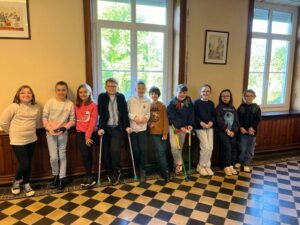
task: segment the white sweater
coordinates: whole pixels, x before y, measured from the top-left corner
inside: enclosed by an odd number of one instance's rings
[[[135,96],[128,100],[128,110],[130,122],[130,127],[131,127],[133,132],[138,132],[145,131],[147,128],[147,122],[143,124],[137,124],[134,120],[134,119],[136,116],[140,118],[146,117],[148,122],[150,117],[150,113],[151,103],[149,99],[145,97],[141,97]]]
[[[27,104],[19,103],[21,104],[13,103],[6,108],[1,116],[0,125],[5,132],[9,134],[10,140],[10,145],[25,145],[33,142],[37,140],[36,132],[36,128],[40,126],[41,120],[41,111],[40,107],[36,104],[35,105]]]

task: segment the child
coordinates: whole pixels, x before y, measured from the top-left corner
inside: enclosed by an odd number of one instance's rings
[[[113,78],[108,78],[105,82],[105,88],[106,92],[99,94],[98,99],[98,108],[99,116],[98,135],[103,135],[103,144],[104,156],[106,164],[109,170],[113,171],[112,176],[107,176],[109,183],[116,186],[119,182],[121,175],[120,159],[121,155],[121,149],[124,145],[124,135],[125,131],[130,134],[130,125],[128,115],[127,105],[124,94],[117,92],[118,84],[117,80]]]
[[[238,132],[239,128],[238,116],[236,111],[233,105],[232,93],[229,89],[225,89],[221,91],[219,98],[219,103],[216,109],[216,120],[218,128],[218,134],[221,147],[221,156],[223,160],[224,171],[226,175],[234,175],[238,172],[233,168],[236,158],[236,133]]]
[[[142,81],[138,81],[137,85],[135,89],[137,93],[137,95],[128,100],[128,110],[130,122],[130,126],[132,130],[131,137],[132,146],[134,157],[136,164],[140,171],[140,182],[146,182],[145,161],[146,154],[147,136],[147,123],[150,117],[150,106],[151,104],[149,99],[144,96],[146,89],[146,84]]]
[[[151,98],[152,101],[150,111],[150,118],[148,122],[150,137],[151,141],[157,150],[160,167],[160,169],[164,178],[166,183],[168,182],[170,178],[168,165],[166,157],[167,144],[168,128],[168,119],[165,105],[162,102],[158,101],[158,97],[159,98],[161,94],[160,89],[154,86],[150,88],[149,94]]]
[[[78,87],[77,91],[77,95],[75,108],[76,122],[77,138],[79,145],[80,151],[81,151],[86,171],[85,179],[81,186],[88,188],[96,184],[96,183],[92,176],[92,157],[93,153],[92,151],[95,138],[94,132],[96,131],[96,125],[98,117],[98,113],[97,106],[93,101],[93,97],[91,87],[87,84],[83,84]]]
[[[35,193],[32,189],[30,185],[30,176],[31,162],[37,139],[36,132],[36,128],[40,125],[41,113],[40,107],[36,103],[35,96],[31,87],[27,85],[23,85],[18,89],[13,101],[4,111],[1,117],[0,121],[0,125],[5,132],[9,133],[10,143],[14,152],[16,157],[19,164],[16,172],[15,179],[11,188],[11,192],[16,195],[20,193],[21,189],[20,184],[22,180],[24,184],[24,191],[27,197],[33,196]]]
[[[213,127],[215,120],[215,110],[214,103],[209,100],[211,92],[211,86],[205,83],[200,90],[200,94],[201,98],[197,99],[194,103],[195,128],[198,137],[200,141],[200,159],[197,167],[197,171],[203,176],[212,175],[214,174],[210,167],[211,167],[211,159],[213,148],[213,138],[214,134],[213,131]]]
[[[172,153],[174,160],[175,168],[175,172],[178,174],[182,172],[182,163],[179,153],[175,135],[178,135],[179,143],[182,149],[185,140],[185,136],[187,132],[191,132],[193,128],[194,119],[194,115],[193,106],[191,99],[187,94],[188,89],[185,84],[179,84],[176,89],[176,96],[171,99],[167,107],[167,112],[169,120],[169,125],[170,141]]]
[[[243,165],[244,172],[252,172],[250,167],[254,153],[256,141],[257,128],[259,123],[261,120],[261,111],[259,106],[252,101],[255,99],[256,95],[254,91],[250,89],[246,89],[243,94],[243,101],[245,102],[240,105],[237,111],[239,116],[239,121],[241,126],[240,129],[240,146],[239,144],[240,151],[239,162],[234,166],[238,168]]]
[[[75,118],[74,105],[67,97],[68,87],[67,83],[63,81],[58,81],[55,86],[55,91],[56,97],[48,100],[44,107],[43,114],[43,124],[46,130],[46,135],[50,157],[50,162],[52,170],[52,173],[54,177],[53,181],[50,185],[51,190],[56,188],[58,192],[62,191],[64,187],[64,180],[66,176],[66,168],[67,164],[66,153],[66,147],[68,139],[68,134],[67,130],[71,127],[75,125]]]

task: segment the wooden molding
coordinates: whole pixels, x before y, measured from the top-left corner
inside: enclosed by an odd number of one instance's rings
[[[250,63],[251,47],[252,29],[253,18],[254,8],[254,0],[249,0],[248,16],[247,31],[246,46],[246,50],[244,66],[244,73],[243,86],[243,90],[244,90],[248,87],[249,69]]]
[[[83,0],[84,18],[84,22],[85,42],[85,54],[86,74],[86,83],[93,87],[93,73],[92,46],[92,26],[91,19],[92,15],[91,10],[91,0]]]

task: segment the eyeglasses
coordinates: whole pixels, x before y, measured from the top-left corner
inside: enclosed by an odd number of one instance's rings
[[[114,85],[110,86],[112,85],[108,85],[105,87],[112,88],[116,88],[118,87]]]
[[[231,96],[229,95],[223,95],[220,97],[225,98],[227,98]]]

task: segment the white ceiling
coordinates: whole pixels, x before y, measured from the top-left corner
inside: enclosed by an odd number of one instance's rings
[[[276,4],[291,6],[300,6],[300,0],[257,0],[258,2],[262,2]]]

